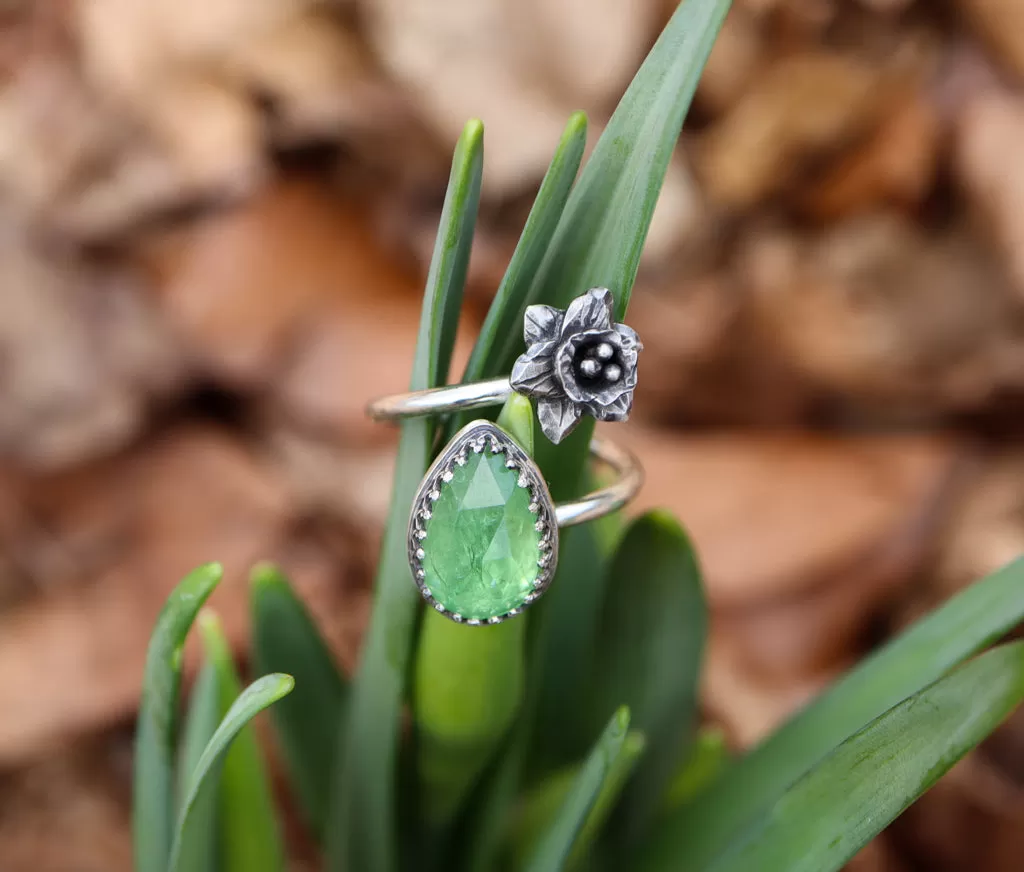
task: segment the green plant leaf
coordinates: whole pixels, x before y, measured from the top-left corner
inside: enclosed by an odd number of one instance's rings
[[[430,609],[425,614],[416,656],[414,686],[414,711],[418,737],[417,758],[420,787],[420,805],[427,828],[433,830],[449,827],[467,795],[505,739],[520,707],[524,689],[526,615],[494,626],[472,627],[454,622]],[[497,422],[528,455],[534,448],[533,410],[528,398],[513,394],[504,405]]]
[[[730,5],[730,0],[688,0],[680,4],[641,66],[605,128],[572,191],[529,295],[531,300],[564,307],[574,298],[594,286],[607,286],[615,296],[617,316],[621,319],[625,314],[657,198],[705,62]],[[574,493],[584,465],[593,425],[588,418],[554,453],[537,452],[541,467],[547,473],[555,499],[566,499]]]
[[[524,680],[523,648],[526,623],[522,618],[487,627],[470,627],[452,622],[429,609],[424,618],[417,659],[415,705],[418,741],[417,752],[422,811],[426,826],[434,828],[449,826],[466,795],[501,745],[521,703]]]
[[[572,785],[567,798],[538,844],[530,860],[524,868],[529,872],[557,872],[564,868],[579,840],[589,816],[598,803],[599,796],[614,773],[623,750],[630,720],[629,708],[622,707],[614,714]]]
[[[514,393],[504,404],[497,419],[498,426],[505,430],[513,438],[526,454],[532,457],[535,447],[535,433],[532,406],[529,399]]]
[[[351,690],[348,711],[336,759],[327,842],[328,868],[337,872],[392,872],[396,867],[398,833],[396,785],[399,726],[420,599],[409,573],[405,544],[409,507],[431,457],[435,424],[432,418],[413,418],[402,424],[389,516],[383,539],[372,614],[359,669]],[[449,185],[426,289],[410,390],[422,390],[445,382],[457,325],[479,196],[482,167],[482,124],[477,120],[467,124],[455,152]]]
[[[577,764],[556,772],[535,788],[525,799],[519,814],[514,821],[509,838],[510,846],[515,856],[512,869],[523,868],[533,847],[563,806],[581,769],[581,765]],[[621,791],[645,747],[645,738],[641,732],[630,730],[626,735],[621,752],[615,760],[566,862],[565,868],[570,871],[580,867],[619,797]]]
[[[182,651],[185,639],[199,609],[223,576],[220,564],[211,563],[194,570],[178,585],[165,604],[158,618],[148,647],[138,719],[135,745],[133,795],[133,844],[135,869],[139,872],[166,872],[172,839],[174,812],[174,763],[178,699],[181,675]]]
[[[192,774],[196,769],[202,754],[220,723],[220,692],[216,670],[209,661],[205,661],[192,689],[178,758],[178,815],[185,804]],[[189,837],[179,848],[179,865],[193,872],[217,872],[219,852],[217,790],[201,792],[192,811],[194,820],[189,830]],[[219,784],[219,773],[208,776]]]
[[[719,727],[702,728],[692,742],[688,736],[684,745],[687,755],[683,763],[674,774],[664,796],[663,803],[666,811],[670,811],[697,797],[711,785],[724,771],[730,760],[729,751],[724,731]]]
[[[623,837],[634,842],[653,818],[676,767],[686,755],[680,739],[693,733],[696,722],[700,671],[707,630],[707,611],[698,564],[689,538],[671,513],[657,510],[637,518],[628,529],[614,557],[593,662],[594,674],[601,678],[593,684],[590,705],[594,725],[604,722],[617,703],[629,705],[633,726],[647,737],[647,749],[626,789],[619,822]]]
[[[446,383],[458,325],[480,198],[483,162],[483,124],[478,120],[471,120],[465,126],[455,150],[449,182],[427,278],[410,390],[424,389]]]
[[[1024,698],[1024,642],[990,650],[891,709],[845,741],[794,784],[711,867],[711,872],[831,872],[844,866],[851,857],[1009,715]],[[662,870],[689,868],[677,861],[662,864]]]
[[[607,286],[615,296],[618,319],[624,317],[657,198],[699,77],[730,4],[729,0],[688,0],[679,6],[634,78],[597,143],[569,197],[555,233],[529,291],[528,300],[563,307],[592,286]],[[588,683],[588,665],[584,655],[594,639],[603,589],[603,562],[591,531],[577,530],[565,537],[565,553],[573,562],[561,558],[559,572],[543,601],[535,610],[531,674],[546,676],[538,700],[527,707],[537,712],[536,738],[543,739],[540,756],[531,760],[531,765],[565,762],[578,745],[581,732],[570,723],[564,735],[551,732],[561,702]],[[540,440],[535,456],[557,501],[579,496],[594,424],[586,417],[573,434],[556,447]],[[583,709],[569,705],[569,712]]]
[[[521,785],[525,762],[530,750],[529,739],[529,719],[522,713],[510,732],[504,751],[485,775],[482,785],[473,796],[461,831],[465,833],[465,868],[471,872],[490,872],[497,867],[497,858],[500,854],[509,816],[515,804]]]
[[[702,869],[731,843],[755,817],[830,750],[885,711],[932,682],[1012,629],[1024,618],[1024,559],[1020,559],[967,589],[875,653],[792,718],[751,753],[734,764],[694,805],[683,806],[663,820],[650,842],[651,865],[641,868],[662,869],[667,857],[687,869]]]
[[[624,316],[655,205],[700,76],[730,5],[729,0],[690,0],[680,3],[623,96],[598,141],[569,198],[541,270],[541,299],[563,305],[592,286],[606,286],[614,293],[618,318]]]
[[[293,679],[288,675],[275,674],[262,677],[247,688],[232,704],[202,754],[191,776],[183,805],[179,814],[177,829],[168,869],[172,872],[195,872],[194,868],[185,864],[182,848],[192,837],[192,828],[205,824],[196,812],[204,806],[200,796],[207,791],[216,791],[216,779],[211,777],[216,770],[223,765],[225,753],[254,716],[289,693],[294,685]],[[259,837],[255,830],[261,822],[256,819],[252,824],[254,837]],[[258,863],[251,870],[266,868],[264,864]]]
[[[584,113],[578,111],[570,117],[540,188],[515,250],[483,324],[463,377],[464,384],[507,374],[523,348],[523,319],[533,281],[560,218],[583,156],[588,122]],[[469,421],[466,417],[450,429],[451,434]]]
[[[593,689],[591,677],[595,674],[592,661],[597,636],[602,596],[606,581],[608,561],[600,543],[601,531],[594,523],[565,530],[561,538],[558,568],[549,591],[534,610],[539,613],[540,630],[547,624],[558,629],[554,632],[537,632],[530,670],[530,683],[536,698],[529,771],[533,775],[566,765],[584,755],[592,742],[595,731],[593,719],[587,709],[588,697]]]
[[[221,866],[225,872],[284,872],[285,855],[269,781],[253,728],[240,726],[231,748],[226,754],[220,774],[219,807]],[[242,691],[242,685],[234,665],[231,650],[215,615],[207,610],[199,615],[199,625],[207,656],[217,672],[221,711],[226,718]],[[288,676],[288,693],[295,682]]]
[[[253,632],[253,663],[257,673],[283,672],[296,677],[295,691],[271,709],[270,715],[286,762],[291,782],[308,823],[316,836],[322,840],[327,819],[333,766],[347,690],[345,682],[315,623],[278,567],[262,563],[253,570],[251,577]]]

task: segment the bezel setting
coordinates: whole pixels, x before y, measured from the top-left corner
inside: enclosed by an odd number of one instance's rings
[[[558,553],[558,528],[554,504],[543,476],[531,457],[502,429],[488,420],[477,420],[469,423],[456,434],[428,469],[413,499],[407,533],[408,557],[413,579],[425,600],[439,613],[456,622],[471,625],[496,624],[520,614],[545,592],[556,572]],[[465,463],[468,451],[479,453],[489,446],[491,453],[505,455],[507,468],[520,472],[515,486],[527,489],[530,495],[529,511],[536,518],[534,528],[540,533],[538,571],[532,590],[521,603],[504,614],[488,618],[470,619],[448,609],[435,599],[425,582],[425,571],[421,562],[425,556],[424,545],[430,546],[425,523],[431,516],[431,507],[451,478],[454,467]]]

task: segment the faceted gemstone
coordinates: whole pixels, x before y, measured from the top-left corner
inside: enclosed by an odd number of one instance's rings
[[[483,620],[502,615],[524,604],[540,571],[538,564],[541,534],[534,528],[537,518],[529,509],[531,498],[529,490],[518,485],[518,471],[506,468],[506,455],[485,449],[482,453],[468,452],[465,465],[452,467],[452,480],[440,487],[440,495],[431,508],[431,516],[425,523],[426,538],[422,542],[424,583],[437,601],[447,609],[466,618]]]

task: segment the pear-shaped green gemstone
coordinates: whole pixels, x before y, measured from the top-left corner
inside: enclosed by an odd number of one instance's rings
[[[440,494],[431,507],[431,517],[423,524],[427,537],[419,544],[423,551],[422,566],[425,574],[423,582],[436,600],[448,610],[467,619],[486,619],[503,615],[524,604],[538,577],[541,533],[534,528],[538,518],[530,509],[531,495],[529,489],[518,485],[518,471],[506,468],[506,455],[485,450],[480,453],[468,452],[465,465],[453,465],[451,481],[440,486]]]

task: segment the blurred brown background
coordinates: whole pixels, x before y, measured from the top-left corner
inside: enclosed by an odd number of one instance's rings
[[[2,0],[0,23],[0,865],[5,872],[117,872],[131,867],[127,832],[131,725],[149,628],[167,591],[188,567],[221,559],[229,575],[214,601],[239,647],[246,640],[245,570],[265,556],[283,562],[350,668],[367,614],[371,573],[387,495],[394,434],[362,417],[367,398],[405,385],[425,271],[457,131],[473,115],[486,121],[486,175],[460,359],[499,279],[566,117],[580,107],[591,115],[591,143],[674,4],[657,0],[350,0]],[[665,184],[628,318],[646,341],[635,418],[624,430],[650,470],[643,505],[668,504],[694,532],[706,570],[715,624],[703,692],[706,713],[741,747],[922,611],[1024,550],[1024,87],[1024,0],[734,0]],[[1024,853],[1024,716],[1019,715],[856,860],[857,871],[1020,870]]]

